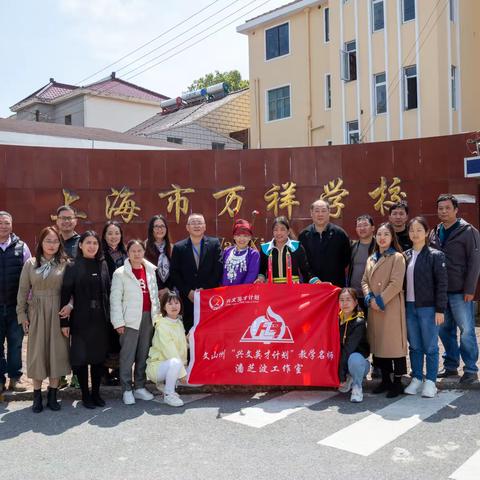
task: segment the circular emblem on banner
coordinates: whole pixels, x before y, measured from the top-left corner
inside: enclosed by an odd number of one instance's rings
[[[211,297],[209,301],[209,305],[212,310],[217,310],[224,306],[224,300],[222,296],[218,295],[215,295]]]

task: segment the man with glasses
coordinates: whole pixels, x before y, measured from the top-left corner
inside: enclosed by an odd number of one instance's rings
[[[61,237],[65,253],[72,259],[76,257],[80,235],[75,230],[77,223],[77,219],[75,210],[71,206],[63,205],[57,209],[56,216],[57,216],[56,223],[58,229]],[[61,377],[59,384],[59,389],[62,389],[68,386],[68,383],[66,377]],[[71,386],[75,388],[79,388],[79,384],[75,375],[73,375],[71,381]]]
[[[75,211],[71,206],[64,205],[57,208],[57,217],[56,224],[61,236],[66,254],[71,258],[75,258],[77,251],[80,235],[75,232],[75,228],[77,224],[77,219]]]
[[[212,288],[219,286],[223,270],[221,247],[218,238],[205,236],[206,226],[204,217],[200,214],[191,214],[188,218],[186,227],[189,237],[176,243],[173,248],[171,261],[170,272],[174,286],[179,290],[184,306],[183,322],[187,334],[193,325],[193,306],[194,294],[196,290]]]
[[[20,382],[22,374],[22,356],[23,328],[18,322],[16,313],[17,295],[21,272],[24,264],[31,256],[28,245],[12,232],[12,215],[5,211],[0,211],[0,394],[5,388],[7,374],[9,378],[8,390],[24,391],[25,389]],[[6,356],[4,347],[6,339]]]

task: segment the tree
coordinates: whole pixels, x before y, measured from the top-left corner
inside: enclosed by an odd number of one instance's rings
[[[242,80],[241,74],[238,70],[234,70],[223,72],[219,72],[217,69],[215,72],[206,74],[206,75],[196,80],[188,87],[188,91],[193,91],[199,89],[205,88],[212,85],[222,82],[228,83],[230,91],[236,91],[245,88],[249,86],[249,80]]]

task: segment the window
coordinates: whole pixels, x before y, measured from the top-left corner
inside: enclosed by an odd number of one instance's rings
[[[357,79],[356,49],[356,41],[353,41],[345,43],[345,48],[342,52],[342,79],[346,81],[353,81]]]
[[[326,74],[325,77],[325,108],[326,110],[331,109],[332,105],[331,96],[331,74]]]
[[[324,10],[324,42],[327,43],[330,41],[330,34],[329,15],[329,9],[327,6]]]
[[[349,144],[355,144],[359,143],[359,126],[358,121],[350,121],[352,122],[347,122],[346,126],[347,142]]]
[[[70,113],[69,115],[65,115],[64,120],[65,125],[72,125],[72,117]]]
[[[451,22],[455,22],[455,0],[449,0],[449,4],[450,20]]]
[[[383,0],[372,0],[372,18],[373,32],[378,31],[384,29],[384,4]]]
[[[271,28],[265,31],[266,51],[266,60],[272,59],[281,56],[285,55],[289,53],[289,25],[290,24],[287,23]]]
[[[167,142],[179,144],[183,144],[183,139],[181,138],[175,137],[171,137],[167,136]]]
[[[402,5],[403,22],[405,22],[416,19],[415,18],[415,0],[403,0]]]
[[[267,120],[270,121],[277,120],[290,117],[290,86],[281,87],[267,91],[267,103],[268,113]]]
[[[35,110],[35,121],[38,122],[40,121],[40,112],[37,108],[37,110]]]
[[[381,73],[374,75],[375,95],[375,106],[376,114],[381,114],[387,112],[387,102],[386,79],[386,73]]]
[[[333,141],[331,140],[327,140],[327,146],[332,146],[333,145]]]
[[[457,71],[456,67],[452,65],[451,68],[451,93],[452,99],[451,97],[452,102],[451,106],[453,110],[457,110]]]
[[[212,143],[212,150],[224,150],[225,148],[225,143],[213,142]]]
[[[417,92],[417,71],[416,66],[412,66],[404,68],[404,106],[405,110],[415,109],[418,105]]]

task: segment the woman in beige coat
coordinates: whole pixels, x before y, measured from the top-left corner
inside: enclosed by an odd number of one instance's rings
[[[59,316],[60,304],[60,294],[67,258],[64,253],[59,234],[54,227],[46,227],[41,231],[35,257],[30,259],[25,263],[21,274],[17,299],[17,313],[18,321],[23,327],[25,334],[28,334],[27,357],[27,376],[33,379],[34,393],[34,400],[32,409],[36,414],[43,410],[41,391],[42,381],[49,376],[49,383],[47,399],[47,406],[52,410],[59,410],[60,406],[56,397],[60,377],[70,373],[68,339],[62,335]],[[63,308],[61,314],[70,314],[70,306]]]
[[[376,243],[373,254],[368,258],[362,282],[362,288],[366,304],[369,308],[367,332],[372,353],[374,366],[380,368],[382,372],[382,381],[372,392],[381,393],[387,391],[387,397],[392,398],[400,395],[403,391],[401,380],[402,375],[406,373],[407,335],[403,287],[405,272],[405,260],[392,225],[387,222],[379,226],[376,235]]]

